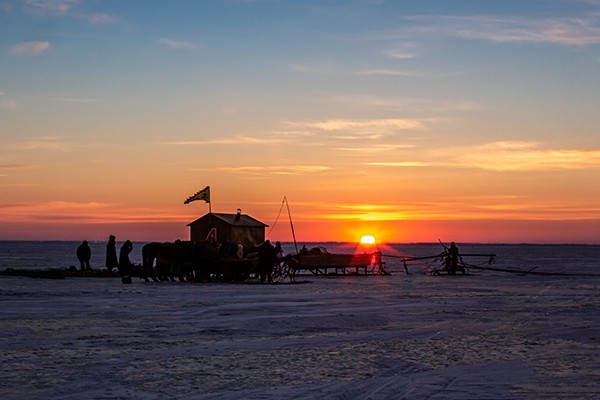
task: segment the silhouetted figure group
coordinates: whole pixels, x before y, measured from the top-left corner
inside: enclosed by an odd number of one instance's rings
[[[117,248],[116,237],[110,234],[106,247],[106,253],[105,266],[108,273],[118,271],[123,283],[131,283],[131,276],[134,271],[134,265],[130,259],[130,255],[133,249],[133,245],[131,241],[127,240],[123,243],[117,257]],[[274,247],[268,239],[266,241],[248,252],[257,252],[258,260],[256,266],[256,273],[260,283],[273,283],[273,273],[275,265],[283,253],[282,247],[279,241]],[[77,257],[80,263],[81,271],[91,270],[90,262],[91,256],[91,251],[88,241],[83,241],[77,248]],[[238,248],[237,244],[226,249],[231,252],[235,249],[236,256],[239,252],[244,258],[246,254]]]
[[[129,255],[133,249],[133,243],[128,239],[121,247],[119,257],[117,257],[116,244],[116,238],[114,235],[110,235],[106,247],[106,259],[105,264],[106,270],[110,273],[117,270],[121,276],[128,276],[132,273],[132,269],[134,265],[130,260]],[[91,254],[91,250],[88,241],[84,240],[77,248],[76,255],[80,263],[81,272],[92,269],[90,264]]]

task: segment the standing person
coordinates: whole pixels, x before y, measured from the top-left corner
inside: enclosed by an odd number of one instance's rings
[[[266,279],[270,283],[272,283],[272,272],[276,257],[276,252],[275,247],[271,244],[268,239],[258,247],[258,262],[257,266],[258,272],[260,276],[260,283],[264,283]]]
[[[120,251],[119,260],[119,270],[122,276],[127,276],[131,274],[131,269],[133,265],[129,259],[129,255],[133,249],[132,241],[127,240],[121,247]]]
[[[91,254],[91,250],[86,240],[84,240],[77,248],[76,254],[78,259],[80,263],[80,267],[82,272],[86,270],[91,270],[90,262]]]
[[[455,243],[456,242],[451,242],[450,247],[448,250],[448,272],[451,274],[455,274],[458,269],[458,261],[460,256],[459,254],[459,250]]]
[[[117,269],[119,265],[117,256],[116,247],[116,238],[114,235],[110,235],[106,248],[106,269],[110,272]]]

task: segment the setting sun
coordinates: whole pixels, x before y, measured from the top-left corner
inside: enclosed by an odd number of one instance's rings
[[[361,237],[360,242],[362,244],[375,244],[376,240],[374,236],[372,235],[365,235]]]

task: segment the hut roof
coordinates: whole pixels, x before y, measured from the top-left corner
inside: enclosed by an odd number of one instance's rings
[[[240,214],[237,220],[238,214],[220,213],[209,213],[188,224],[190,226],[196,223],[209,217],[210,216],[215,217],[232,226],[251,227],[267,227],[268,225],[263,223],[248,215],[244,214]]]

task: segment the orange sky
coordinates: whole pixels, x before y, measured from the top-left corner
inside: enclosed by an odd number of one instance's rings
[[[288,195],[296,237],[299,243],[318,241],[358,241],[362,235],[371,234],[380,242],[435,242],[438,238],[444,241],[514,243],[534,242],[539,243],[593,243],[600,226],[597,220],[587,218],[587,214],[579,215],[571,210],[561,210],[561,204],[537,204],[534,211],[521,201],[518,206],[510,206],[516,202],[511,198],[489,199],[494,204],[482,205],[482,198],[466,209],[464,199],[447,199],[443,201],[400,205],[384,201],[360,204],[345,204],[338,198],[337,202],[325,203],[317,200],[295,201]],[[34,203],[3,208],[11,211],[2,217],[3,232],[9,233],[2,239],[76,240],[83,238],[90,240],[104,240],[110,234],[116,234],[120,240],[130,239],[143,241],[189,239],[187,224],[208,211],[208,204],[199,200],[183,206],[183,200],[194,191],[177,198],[168,194],[167,199],[180,203],[174,206],[163,205],[164,213],[159,212],[161,204],[142,206],[144,199],[140,197],[139,205],[123,208],[107,203],[92,202],[83,204],[64,202]],[[246,201],[222,200],[217,187],[213,186],[213,212],[234,212],[238,208],[271,226],[267,230],[267,237],[273,240],[292,241],[292,233],[285,205],[277,221],[282,202],[262,202],[252,198],[261,194],[245,193]],[[242,192],[233,191],[231,198]],[[305,192],[304,197],[311,197],[311,193]],[[546,218],[551,213],[555,218]]]
[[[182,201],[208,184],[212,187],[212,211],[234,213],[237,209],[273,226],[284,195],[288,197],[298,241],[356,241],[366,233],[386,242],[457,242],[600,243],[600,134],[600,76],[600,5],[596,2],[462,2],[197,2],[158,2],[140,8],[139,3],[56,0],[10,1],[0,3],[0,239],[71,240],[104,240],[113,233],[121,240],[169,240],[189,238],[187,224],[208,212],[207,203]],[[268,235],[275,240],[292,240],[286,214]]]

